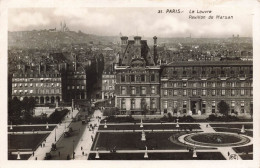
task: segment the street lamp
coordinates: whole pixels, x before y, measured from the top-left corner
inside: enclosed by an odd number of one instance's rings
[[[72,152],[73,156],[73,161],[74,159],[74,138],[73,141],[73,154]]]
[[[56,141],[56,129],[57,125],[55,128],[55,143]]]
[[[178,118],[176,119],[177,123],[176,127],[178,128],[179,126],[178,120],[180,120]]]

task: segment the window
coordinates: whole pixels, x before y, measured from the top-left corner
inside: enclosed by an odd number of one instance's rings
[[[215,96],[216,94],[216,90],[212,90],[212,96]]]
[[[136,94],[136,88],[135,87],[131,87],[131,94],[134,95]]]
[[[235,106],[235,101],[231,101],[231,113],[234,113],[235,112],[234,108]]]
[[[163,108],[166,109],[168,108],[168,102],[167,101],[163,101]]]
[[[245,113],[244,108],[244,101],[241,101],[241,113]]]
[[[121,75],[121,82],[125,82],[125,75]]]
[[[235,96],[235,90],[233,88],[231,91],[231,96]]]
[[[214,82],[212,82],[212,87],[216,87],[216,83]]]
[[[164,93],[164,96],[167,96],[168,94],[168,90],[165,89],[163,93]]]
[[[144,95],[146,94],[146,87],[141,87],[141,94]]]
[[[183,95],[186,96],[187,94],[187,90],[183,90]]]
[[[30,83],[30,87],[34,86],[32,85],[34,84]]]
[[[183,82],[183,87],[186,87],[187,86],[187,82]]]
[[[21,82],[19,86],[22,87],[22,86]]]
[[[152,99],[151,104],[151,106],[154,110],[156,107],[156,103],[155,99]]]
[[[216,103],[215,101],[212,101],[212,113],[215,113],[215,109]]]
[[[126,87],[121,87],[121,93],[122,95],[126,95]]]
[[[155,74],[152,74],[151,77],[151,81],[155,81]]]
[[[225,96],[225,90],[223,90],[225,89],[221,90],[221,95],[224,96]]]
[[[163,85],[163,87],[167,87],[167,82],[164,82]]]
[[[197,87],[197,83],[195,81],[193,84],[193,87]]]
[[[154,94],[155,94],[155,86],[151,86],[151,93]]]
[[[67,90],[70,90],[70,86],[67,86]]]
[[[243,89],[241,89],[241,96],[244,96],[245,94],[245,90]]]
[[[17,90],[14,90],[14,93],[17,93]]]
[[[177,87],[177,83],[173,83],[173,87]]]
[[[204,87],[206,87],[206,82],[203,82],[202,85]]]
[[[141,81],[144,82],[145,82],[145,75],[141,75]]]
[[[72,89],[74,89],[74,86],[72,86]]]
[[[58,89],[56,89],[56,93],[60,93],[60,90]]]
[[[173,94],[174,96],[178,95],[178,90],[173,90]]]
[[[131,102],[131,109],[135,109],[135,99],[132,99]]]
[[[226,87],[226,83],[224,82],[222,82],[221,85],[222,87]]]
[[[187,103],[187,101],[183,101],[183,113],[186,113]]]
[[[135,75],[130,75],[130,78],[131,82],[135,82]]]
[[[17,87],[17,84],[14,84],[14,87]]]
[[[243,82],[241,82],[241,87],[245,87],[245,83]]]
[[[121,102],[121,107],[122,109],[126,109],[125,99],[122,99]]]
[[[206,90],[204,90],[206,89],[202,90],[202,95],[205,96],[206,94]]]
[[[233,87],[235,87],[235,82],[232,82],[231,85]]]
[[[202,113],[206,113],[206,101],[202,101]]]
[[[192,90],[192,94],[193,96],[197,95],[197,90]]]

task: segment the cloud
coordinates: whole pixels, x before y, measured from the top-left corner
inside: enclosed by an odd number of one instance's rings
[[[41,13],[39,12],[21,12],[20,14],[16,13],[16,15],[11,17],[11,19],[10,21],[13,28],[16,27],[22,27],[22,28],[26,27],[35,26],[39,26],[43,25],[44,26],[49,24],[50,22],[50,20]]]

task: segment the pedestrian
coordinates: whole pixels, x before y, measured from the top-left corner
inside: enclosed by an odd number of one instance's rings
[[[58,154],[60,158],[60,150],[58,153]]]
[[[45,143],[43,143],[43,147],[45,147]]]
[[[230,155],[229,151],[228,153],[228,157]]]
[[[34,159],[37,160],[37,157]]]
[[[84,156],[84,151],[82,151],[82,155]]]
[[[81,151],[83,149],[82,145],[81,147]]]
[[[34,157],[34,150],[32,154]]]
[[[206,128],[208,128],[208,124],[207,123]]]

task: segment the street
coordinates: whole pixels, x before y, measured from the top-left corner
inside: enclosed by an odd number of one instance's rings
[[[81,121],[75,121],[70,124],[70,128],[71,127],[73,131],[71,135],[72,136],[66,137],[62,136],[58,141],[56,144],[57,148],[57,150],[51,152],[52,158],[52,160],[67,160],[67,155],[71,155],[70,156],[72,160],[73,147],[75,151],[75,149],[81,138],[84,132],[87,127],[87,124],[82,125]],[[86,114],[84,112],[80,112],[76,117],[76,119],[79,114],[84,115]],[[59,157],[59,153],[60,151],[60,155]]]

